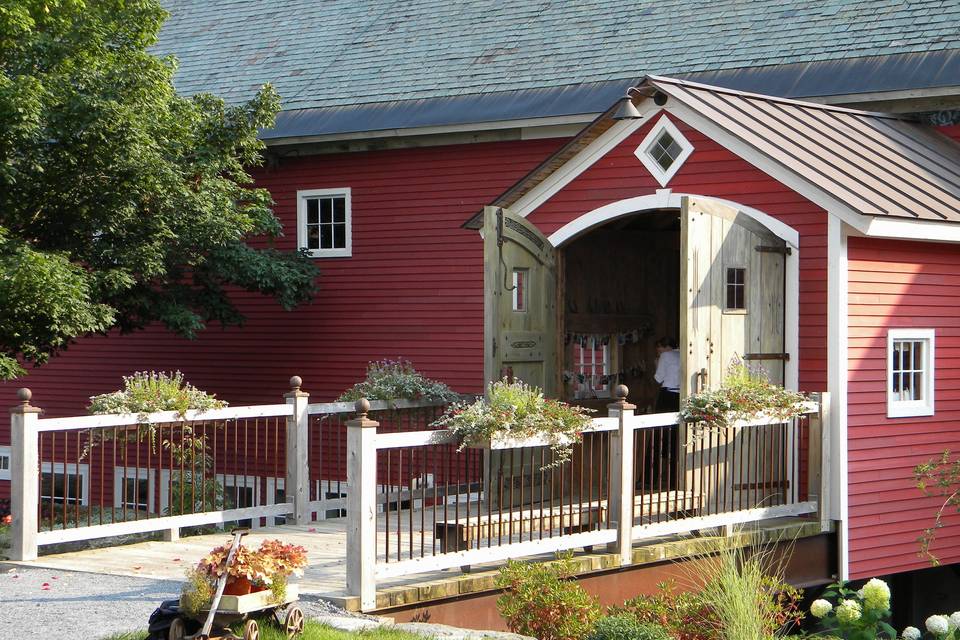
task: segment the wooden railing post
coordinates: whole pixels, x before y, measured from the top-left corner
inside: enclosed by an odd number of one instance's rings
[[[375,577],[376,555],[376,473],[377,467],[376,430],[379,423],[366,417],[371,404],[365,399],[356,401],[357,417],[347,423],[347,594],[360,596],[361,611],[373,610],[376,605],[376,586]]]
[[[302,379],[294,375],[290,380],[291,391],[284,396],[287,403],[293,405],[293,414],[287,419],[286,438],[286,472],[284,492],[286,501],[294,504],[293,523],[299,525],[309,524],[311,517],[309,503],[310,497],[309,482],[308,437],[309,416],[307,409],[309,394],[301,390]]]
[[[634,482],[634,435],[632,426],[627,424],[627,419],[633,416],[635,406],[627,403],[628,388],[624,385],[618,385],[615,391],[618,401],[608,405],[608,416],[618,418],[618,430],[610,434],[610,482],[609,507],[611,514],[611,520],[615,522],[617,530],[616,552],[620,555],[620,565],[624,566],[632,563],[633,498]]]
[[[821,523],[821,530],[825,532],[829,530],[831,506],[830,502],[831,496],[830,434],[829,429],[830,422],[831,396],[830,392],[823,392],[815,395],[819,405],[819,412],[811,417],[810,447],[811,466],[812,468],[814,450],[818,455],[817,466],[819,473],[815,476],[811,473],[808,479],[808,492],[818,491],[818,511]],[[818,428],[814,430],[814,422]]]
[[[37,549],[39,490],[39,457],[37,423],[41,410],[30,405],[31,391],[26,388],[20,388],[17,393],[20,404],[10,409],[11,421],[11,510],[13,515],[12,526],[12,560],[23,561],[37,559]]]

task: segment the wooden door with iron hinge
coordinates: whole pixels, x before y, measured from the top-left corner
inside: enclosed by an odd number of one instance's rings
[[[681,398],[720,386],[732,362],[738,359],[755,368],[760,363],[770,383],[784,384],[785,363],[791,356],[784,351],[785,260],[791,256],[786,243],[751,217],[729,206],[707,199],[683,197],[681,211],[681,291],[680,300]],[[787,444],[792,437],[789,426],[766,426],[738,429],[696,428],[684,425],[679,440],[687,449],[677,454],[686,457],[686,486],[709,508],[717,510],[748,508],[771,505],[787,488],[788,467],[793,464]]]

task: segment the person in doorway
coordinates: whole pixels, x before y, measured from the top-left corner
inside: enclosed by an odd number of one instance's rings
[[[658,358],[657,366],[654,378],[660,385],[655,407],[657,413],[679,411],[680,357],[676,340],[671,337],[661,337],[656,343]]]
[[[656,428],[651,434],[652,453],[649,470],[643,480],[644,490],[655,492],[670,491],[676,487],[677,461],[675,446],[677,426]],[[655,344],[658,355],[657,367],[654,378],[660,386],[654,410],[658,413],[675,412],[679,410],[680,358],[676,340],[671,337],[661,337]]]

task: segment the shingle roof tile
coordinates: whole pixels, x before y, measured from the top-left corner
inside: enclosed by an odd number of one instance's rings
[[[328,107],[538,88],[636,77],[644,73],[672,74],[960,48],[960,2],[932,0],[852,0],[828,2],[791,2],[784,0],[646,0],[634,2],[519,0],[507,3],[496,0],[270,0],[165,0],[171,14],[155,50],[179,56],[178,88],[185,93],[212,91],[233,102],[248,98],[259,85],[272,81],[283,98],[285,109]]]

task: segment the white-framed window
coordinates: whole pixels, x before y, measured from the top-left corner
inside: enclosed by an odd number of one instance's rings
[[[609,378],[610,370],[610,350],[609,341],[597,336],[582,336],[583,342],[574,342],[573,346],[574,380],[574,387],[575,397],[579,399],[592,398],[606,398],[611,397],[611,386]]]
[[[89,469],[87,464],[43,462],[41,466],[40,487],[40,495],[41,501],[51,501],[56,504],[77,504],[86,505],[88,501],[89,483]]]
[[[682,134],[666,115],[663,115],[650,131],[634,152],[635,156],[640,160],[661,186],[665,187],[670,180],[683,164],[693,151],[693,146]]]
[[[887,336],[887,362],[888,366],[887,389],[887,417],[929,416],[934,414],[934,405],[935,373],[934,369],[935,353],[935,331],[931,329],[890,329]]]
[[[260,478],[256,476],[235,475],[228,473],[226,474],[218,474],[216,478],[223,490],[224,509],[235,509],[255,506],[260,504]]]
[[[152,513],[156,511],[155,488],[155,472],[151,469],[131,467],[114,467],[114,505],[122,508],[145,511]],[[165,507],[162,503],[161,509]]]
[[[0,446],[0,480],[11,480],[11,448],[7,446]]]
[[[298,247],[306,250],[311,257],[351,257],[352,250],[351,192],[349,188],[303,190],[297,191],[297,227]]]

